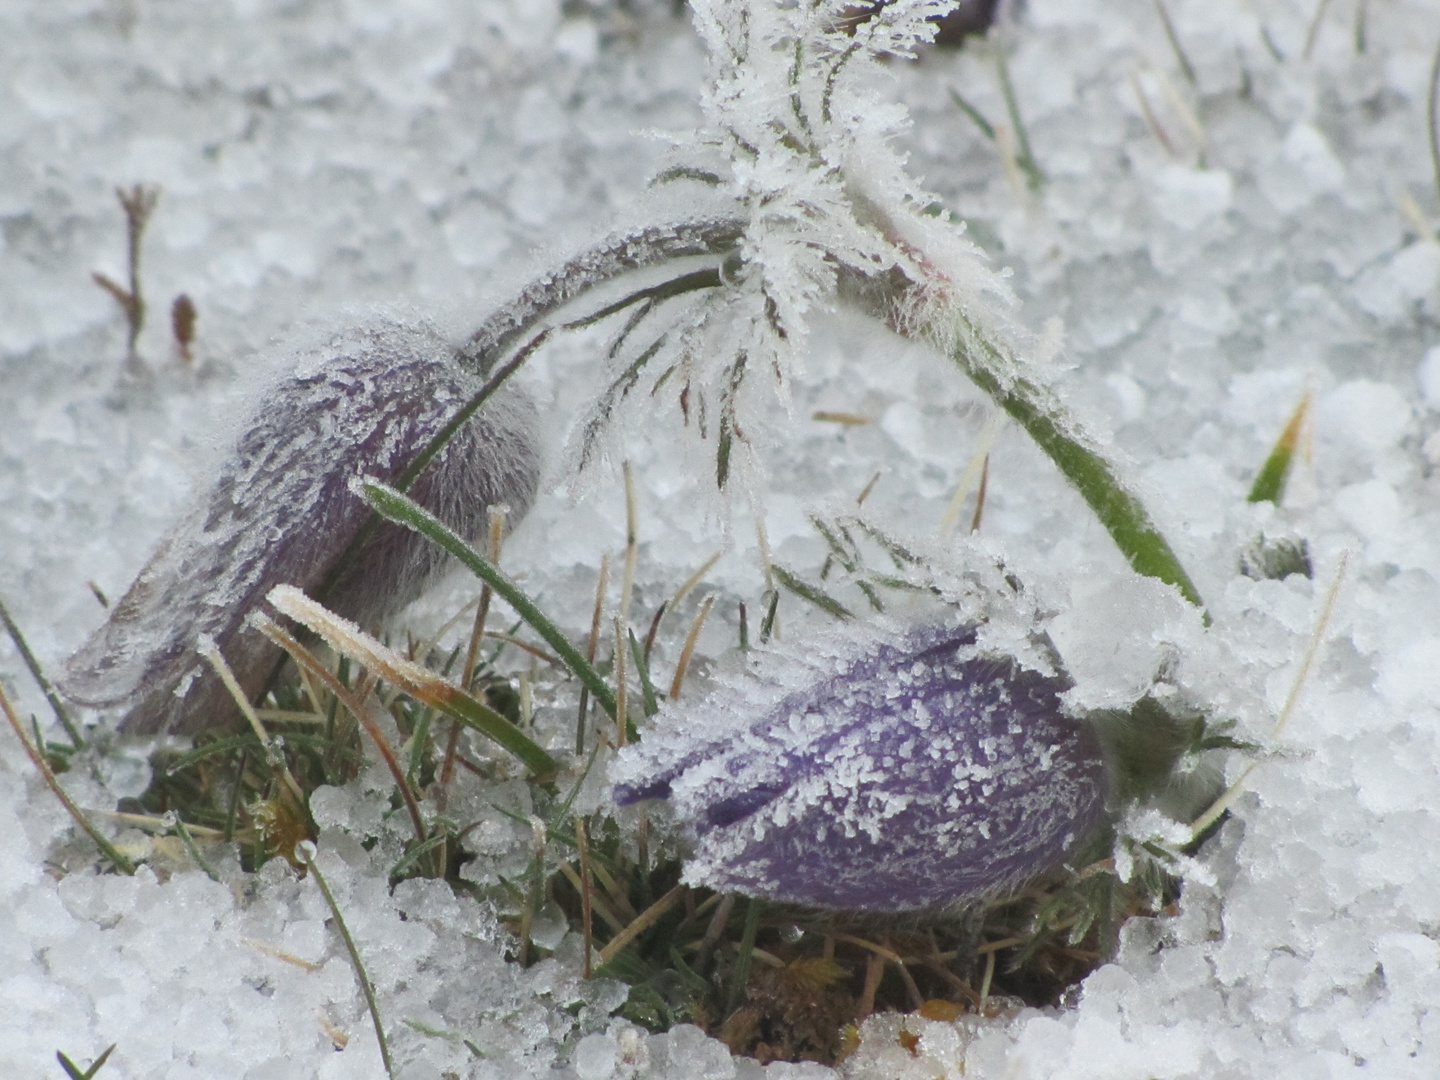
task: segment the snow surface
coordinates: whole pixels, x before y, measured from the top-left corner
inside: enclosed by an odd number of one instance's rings
[[[1102,705],[1146,685],[1161,668],[1189,696],[1215,703],[1262,739],[1286,699],[1342,551],[1351,553],[1340,600],[1279,756],[1261,765],[1170,919],[1129,923],[1118,960],[1091,975],[1066,1009],[955,1023],[874,1017],[845,1077],[1065,1077],[1432,1076],[1440,1071],[1440,782],[1440,498],[1440,330],[1440,216],[1424,131],[1428,72],[1440,25],[1436,0],[1374,0],[1362,55],[1354,51],[1355,4],[1330,4],[1304,58],[1314,3],[1292,0],[1170,0],[1198,88],[1189,87],[1148,0],[1032,0],[1012,36],[1011,70],[1047,186],[1033,198],[945,92],[954,87],[994,121],[1005,115],[993,68],[981,54],[932,54],[895,70],[894,95],[912,110],[911,166],[1012,274],[1027,326],[1060,320],[1059,384],[1078,413],[1110,432],[1213,613],[1211,629],[1129,572],[1091,514],[1014,427],[1001,432],[992,457],[984,537],[1046,602],[1081,702]],[[705,64],[690,28],[663,4],[504,2],[20,0],[0,11],[0,594],[52,670],[103,618],[88,583],[117,598],[232,430],[237,404],[303,340],[365,318],[368,304],[427,313],[460,338],[544,256],[600,229],[633,200],[667,148],[648,132],[694,130]],[[379,1055],[354,978],[317,892],[275,864],[251,880],[227,864],[214,884],[162,841],[134,880],[94,874],[64,815],[11,738],[0,738],[0,797],[16,825],[0,830],[0,1066],[7,1075],[56,1075],[56,1049],[82,1063],[116,1042],[102,1077],[374,1077]],[[690,1027],[652,1038],[610,1018],[622,991],[581,981],[575,938],[556,940],[556,958],[524,971],[504,963],[494,919],[437,886],[411,882],[387,895],[384,852],[399,841],[375,809],[385,778],[373,772],[317,800],[321,861],[374,977],[402,1076],[820,1077],[827,1069],[737,1061]],[[936,357],[852,316],[818,320],[793,387],[793,419],[772,418],[762,499],[769,545],[783,564],[812,572],[824,555],[805,510],[846,505],[880,471],[867,511],[930,540],[990,414],[985,401]],[[665,410],[616,448],[635,463],[643,541],[637,604],[648,611],[715,550],[729,546],[705,585],[721,597],[700,648],[713,658],[734,640],[734,601],[762,590],[750,509],[703,499],[714,461],[671,439]],[[616,474],[600,470],[573,502],[559,466],[505,556],[572,629],[585,625],[599,556],[624,542]],[[122,278],[125,240],[112,188],[138,181],[164,185],[145,251],[148,376],[124,375],[124,324],[90,271]],[[599,336],[560,341],[525,373],[550,423],[551,461],[598,388]],[[1258,465],[1306,388],[1316,396],[1312,451],[1279,510],[1242,501]],[[80,804],[99,811],[145,786],[145,747],[116,743],[64,777]],[[1316,578],[1255,582],[1236,573],[1238,552],[1260,532],[1308,539]],[[189,370],[170,354],[166,310],[181,290],[199,307],[198,362]],[[498,860],[528,857],[513,822],[496,815],[477,832]],[[6,640],[0,668],[24,708],[49,717]],[[470,593],[462,586],[411,610],[415,626],[431,630]],[[465,797],[525,810],[518,785]],[[864,415],[874,422],[851,427],[809,420],[815,409]],[[809,628],[798,602],[781,608],[790,641]],[[896,1043],[900,1023],[922,1036],[916,1056]]]

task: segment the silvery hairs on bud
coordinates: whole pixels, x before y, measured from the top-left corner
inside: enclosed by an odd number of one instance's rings
[[[891,628],[869,641],[833,647],[829,656],[813,642],[810,658],[779,661],[724,686],[699,706],[669,717],[610,763],[616,804],[666,798],[691,834],[694,849],[683,879],[690,884],[816,908],[879,913],[939,909],[996,896],[1058,865],[1105,820],[1109,781],[1100,742],[1088,723],[1064,715],[1059,697],[1069,683],[980,650],[975,627],[953,618],[939,624]]]
[[[67,662],[60,688],[73,701],[90,706],[128,708],[121,729],[131,734],[191,733],[231,721],[237,709],[221,682],[196,651],[202,637],[212,639],[251,699],[262,693],[281,659],[280,649],[243,622],[275,584],[289,583],[315,595],[336,612],[363,625],[382,620],[416,598],[444,569],[448,556],[409,529],[381,522],[352,553],[351,548],[374,518],[347,484],[361,473],[393,484],[484,383],[480,374],[458,360],[453,346],[428,327],[385,321],[335,337],[261,394],[243,433],[208,487],[198,493],[104,624]],[[488,506],[507,504],[512,525],[530,508],[539,478],[535,407],[527,394],[507,383],[485,403],[416,479],[408,494],[463,536],[475,540],[486,530]]]

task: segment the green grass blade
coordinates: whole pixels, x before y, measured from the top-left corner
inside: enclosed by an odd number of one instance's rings
[[[463,725],[479,732],[513,754],[527,765],[538,778],[554,777],[561,769],[553,758],[500,713],[469,695],[457,692],[425,702]]]
[[[784,588],[837,618],[848,619],[853,617],[853,613],[838,601],[823,591],[808,584],[789,571],[777,564],[772,564],[771,568],[777,582]]]
[[[66,731],[75,750],[81,750],[85,744],[74,722],[29,647],[27,640],[2,601],[0,601],[0,618],[33,678],[41,690],[55,715]]]
[[[56,1056],[58,1061],[71,1080],[91,1080],[95,1077],[106,1062],[118,1044],[112,1044],[93,1062],[90,1068],[82,1072],[64,1052],[57,1051]]]
[[[949,94],[953,101],[975,125],[986,139],[992,142],[996,142],[996,132],[992,124],[972,105],[954,89],[950,87]]]
[[[732,1014],[744,1002],[753,960],[753,952],[757,935],[762,902],[752,897],[748,902],[746,917],[728,992],[726,1015]]]
[[[136,865],[118,851],[98,830],[84,813],[67,794],[47,762],[43,749],[32,745],[2,686],[0,686],[0,709],[28,755],[48,785],[77,824],[91,837],[107,860],[120,872],[132,876],[136,871]]]
[[[997,372],[1010,362],[968,322],[961,323],[965,332],[951,355],[968,377],[1022,427],[1068,479],[1103,524],[1135,571],[1175,586],[1189,602],[1204,607],[1197,588],[1138,498],[1124,486],[1112,464],[1084,438],[1078,425],[1055,396],[1021,377],[1003,381]]]
[[[631,652],[641,684],[643,699],[644,716],[648,717],[653,716],[658,710],[657,694],[649,670],[649,666],[641,646],[632,629],[629,633],[629,641]]]
[[[1255,503],[1267,501],[1279,505],[1283,496],[1293,462],[1295,452],[1309,410],[1311,395],[1307,392],[1295,409],[1258,474],[1247,497],[1248,502]]]
[[[505,600],[519,616],[546,641],[566,666],[586,687],[612,719],[616,716],[616,700],[613,690],[553,622],[496,567],[467,544],[441,521],[406,496],[387,485],[374,481],[363,481],[358,486],[358,493],[380,516],[416,531],[454,556]]]
[[[308,869],[329,907],[347,950],[371,1016],[386,1074],[393,1077],[394,1073],[387,1040],[378,1008],[374,987],[338,904],[316,862],[317,849],[313,841],[306,840],[297,845],[296,856]]]
[[[998,76],[1008,116],[1017,141],[1015,163],[1026,175],[1030,190],[1037,192],[1043,187],[1046,178],[1035,157],[1031,146],[1010,75],[1006,58],[1002,49],[997,48],[995,55]]]

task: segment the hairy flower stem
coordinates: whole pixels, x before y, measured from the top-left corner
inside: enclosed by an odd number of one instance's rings
[[[482,387],[464,404],[398,478],[395,488],[404,494],[460,430],[520,367],[541,347],[556,330],[579,329],[641,302],[663,300],[721,284],[718,269],[702,269],[636,292],[568,323],[540,326],[567,305],[621,275],[683,258],[726,254],[739,242],[744,226],[738,219],[721,218],[654,227],[609,238],[533,281],[489,317],[456,354],[460,364],[488,377]],[[350,570],[381,522],[374,514],[340,558],[315,596],[323,603]],[[529,332],[537,331],[502,364],[498,363],[507,351]]]
[[[446,441],[557,329],[580,328],[639,303],[722,285],[715,269],[697,270],[640,290],[565,323],[554,321],[563,307],[626,274],[688,257],[723,257],[734,250],[744,235],[746,219],[722,215],[688,222],[653,226],[612,237],[537,278],[487,318],[457,354],[461,363],[490,374],[486,383],[417,459],[395,487],[402,493],[443,447]],[[1189,602],[1203,607],[1198,590],[1140,500],[1121,480],[1119,471],[1053,394],[1025,379],[1002,376],[1008,364],[1002,349],[975,326],[966,324],[959,342],[948,348],[951,358],[972,381],[1022,426],[1086,501],[1136,572],[1175,586]],[[895,315],[904,296],[921,285],[893,272],[885,278],[859,279],[853,272],[842,291],[904,336],[914,338],[934,332],[934,327],[909,325]]]

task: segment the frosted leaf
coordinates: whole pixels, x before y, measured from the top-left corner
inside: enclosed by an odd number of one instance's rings
[[[1087,724],[1064,716],[1058,697],[1068,684],[977,649],[975,628],[954,622],[893,633],[861,651],[816,664],[797,686],[775,694],[786,673],[721,690],[701,707],[664,725],[638,746],[624,749],[610,768],[617,802],[623,805],[648,798],[668,798],[694,831],[695,851],[684,878],[693,884],[823,908],[876,911],[914,910],[966,901],[1004,890],[1055,865],[1100,823],[1105,814],[1106,772],[1098,740]]]
[[[768,383],[786,403],[813,314],[833,307],[843,280],[882,283],[893,273],[908,284],[903,312],[886,311],[910,331],[945,339],[964,332],[1014,366],[1006,310],[1013,300],[1005,283],[927,192],[910,177],[893,142],[909,123],[905,108],[886,101],[875,91],[884,58],[912,56],[915,46],[934,37],[935,19],[955,6],[948,0],[895,0],[858,17],[854,4],[837,1],[787,5],[698,1],[692,5],[697,30],[710,52],[711,82],[703,101],[708,127],[677,150],[674,163],[655,179],[706,187],[705,206],[720,192],[741,226],[738,244],[725,257],[716,286],[683,301],[662,326],[649,327],[651,307],[640,308],[609,350],[611,383],[580,428],[572,453],[581,468],[592,460],[613,413],[644,376],[651,397],[665,384],[688,425],[704,439],[715,434],[716,482],[723,489],[732,473],[731,456],[747,457],[753,397]]]
[[[248,696],[262,692],[281,656],[279,648],[242,623],[274,585],[288,583],[307,591],[322,587],[372,514],[347,485],[355,475],[366,474],[393,484],[482,383],[456,363],[452,348],[429,329],[386,323],[341,338],[262,395],[255,414],[209,488],[199,494],[100,629],[69,659],[61,685],[67,696],[85,705],[130,707],[122,726],[131,733],[191,732],[225,722],[234,706],[218,677],[202,663],[195,647],[202,635],[212,638]],[[534,407],[522,392],[503,387],[455,437],[410,489],[410,495],[467,538],[484,532],[488,504],[507,503],[514,523],[529,508],[538,478]],[[406,528],[382,523],[327,594],[331,609],[362,624],[382,618],[416,598],[444,567],[446,555]]]

